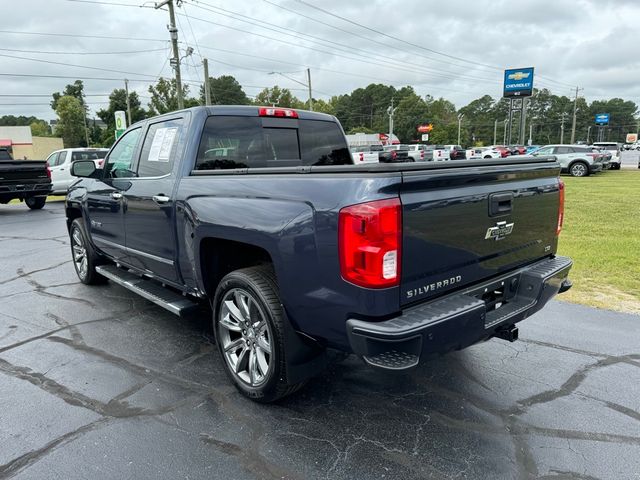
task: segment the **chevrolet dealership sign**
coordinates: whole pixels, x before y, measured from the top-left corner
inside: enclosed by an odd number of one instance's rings
[[[512,69],[505,70],[504,77],[504,81],[503,96],[506,97],[518,96],[517,97],[531,96],[533,91],[534,67],[526,67],[528,68]]]

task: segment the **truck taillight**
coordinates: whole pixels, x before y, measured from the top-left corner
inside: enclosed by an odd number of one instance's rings
[[[391,151],[391,156],[392,160],[395,160],[397,157],[397,152],[394,150]]]
[[[359,154],[359,160],[360,162],[364,162],[364,154],[365,153],[361,152]]]
[[[271,107],[259,107],[259,116],[283,117],[286,118],[298,118],[298,112],[292,109]]]
[[[424,160],[425,153],[423,152],[425,151],[420,151],[420,159],[423,160]]]
[[[400,277],[402,224],[401,205],[399,198],[393,198],[354,205],[346,207],[340,210],[338,231],[340,266],[342,276],[346,281],[362,287],[371,288],[387,288],[399,285]]]
[[[51,179],[51,170],[47,160],[47,162],[45,164],[47,175],[48,178]]]
[[[565,192],[565,184],[561,179],[559,182],[559,200],[558,219],[556,235],[557,237],[561,231],[563,226],[564,216]]]

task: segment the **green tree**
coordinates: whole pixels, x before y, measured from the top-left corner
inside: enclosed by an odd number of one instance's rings
[[[52,94],[53,99],[51,102],[51,108],[57,111],[58,101],[64,96],[70,96],[75,98],[80,101],[82,106],[84,106],[85,114],[86,115],[87,108],[85,100],[84,90],[84,86],[82,80],[77,80],[72,84],[68,84],[62,93],[56,92]]]
[[[263,90],[255,97],[254,104],[258,105],[267,106],[273,105],[285,108],[305,108],[305,103],[301,101],[293,95],[289,89],[279,87],[276,85],[271,88],[266,88]]]
[[[167,113],[178,110],[177,85],[175,79],[167,80],[161,77],[155,85],[151,85],[148,90],[151,95],[151,99],[149,103],[149,112],[150,116]],[[189,89],[188,85],[183,84],[182,89],[185,109],[199,104],[198,100],[193,98],[188,98]]]
[[[45,122],[45,121],[32,116],[27,117],[25,116],[3,115],[5,116],[0,117],[0,126],[28,126],[35,122]]]
[[[115,112],[119,110],[127,112],[126,89],[114,89],[109,96],[109,104],[106,109],[102,109],[97,112],[97,116],[107,125],[103,132],[94,123],[91,127],[91,137],[93,142],[102,146],[107,147],[111,146],[115,139]],[[138,94],[134,91],[129,93],[129,101],[131,112],[131,118],[133,124],[147,117],[147,113],[142,107]]]
[[[368,127],[364,126],[355,126],[350,129],[345,133],[350,134],[354,134],[361,133],[370,134],[379,133],[377,132],[376,132],[372,129]]]
[[[394,132],[403,143],[407,143],[416,141],[420,138],[417,129],[418,125],[429,122],[429,111],[426,102],[418,95],[412,91],[404,96],[397,105],[397,109],[395,113],[394,120],[395,124],[394,128]]]
[[[332,115],[335,115],[335,109],[334,104],[330,101],[326,101],[322,99],[313,99],[313,110],[315,111]],[[335,98],[337,97],[332,97]]]
[[[33,136],[50,136],[51,134],[49,126],[46,121],[42,120],[36,120],[30,124],[31,132]]]
[[[86,147],[84,127],[84,110],[80,100],[73,96],[66,95],[59,98],[56,103],[56,113],[58,116],[58,123],[56,124],[55,133],[63,139],[63,143],[66,148],[79,147]]]
[[[211,100],[213,105],[249,105],[251,102],[236,79],[232,76],[228,75],[224,75],[216,78],[209,76],[209,84],[211,95]],[[204,84],[200,88],[200,103],[205,104],[205,97]]]

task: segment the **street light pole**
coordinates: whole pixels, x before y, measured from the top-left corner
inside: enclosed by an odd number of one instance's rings
[[[504,123],[504,130],[503,145],[506,145],[507,141],[507,125],[509,121],[508,117],[507,119],[505,119],[503,123]]]
[[[461,121],[464,116],[464,114],[459,114],[458,117],[458,139],[457,144],[460,145],[461,139]]]
[[[497,141],[497,127],[498,121],[497,118],[494,122],[494,130],[493,141],[493,145],[496,145]]]

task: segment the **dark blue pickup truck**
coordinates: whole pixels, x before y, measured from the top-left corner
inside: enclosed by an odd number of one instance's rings
[[[82,283],[92,284],[109,279],[180,315],[194,311],[200,304],[210,302],[215,336],[228,376],[245,395],[262,402],[273,401],[294,391],[326,365],[329,350],[355,353],[371,366],[391,370],[411,369],[430,356],[465,347],[492,337],[515,340],[518,333],[515,324],[542,308],[553,296],[570,288],[571,259],[555,256],[563,218],[564,190],[555,158],[527,157],[473,161],[353,165],[342,128],[334,117],[320,113],[265,107],[218,106],[193,108],[149,119],[131,126],[110,150],[100,170],[90,161],[77,161],[72,170],[79,178],[68,191],[66,211],[75,268]]]

